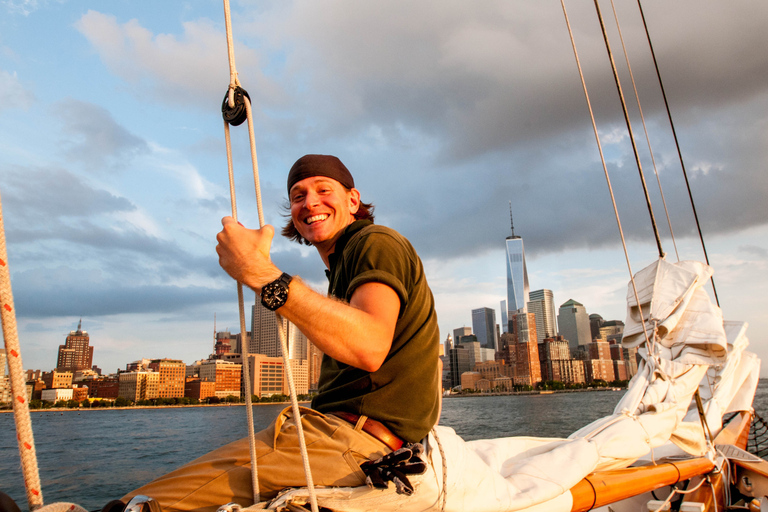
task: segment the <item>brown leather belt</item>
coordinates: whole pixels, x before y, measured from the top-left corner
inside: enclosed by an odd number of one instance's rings
[[[362,430],[380,441],[394,451],[402,447],[404,443],[404,441],[391,432],[384,424],[368,417],[362,426]],[[356,425],[361,416],[353,413],[342,411],[335,411],[330,413],[354,425]]]

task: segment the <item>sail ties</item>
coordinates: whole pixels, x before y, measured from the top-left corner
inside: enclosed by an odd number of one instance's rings
[[[230,84],[222,106],[227,156],[232,215],[233,219],[237,222],[237,211],[229,125],[237,126],[247,120],[256,199],[260,227],[265,226],[258,169],[251,103],[249,95],[240,85],[236,69],[231,24],[231,14],[228,0],[223,0],[230,71]],[[308,456],[296,391],[290,361],[286,334],[282,317],[276,313],[275,318],[281,346],[282,355],[298,437],[312,512],[319,512]],[[254,504],[261,502],[260,498],[251,395],[251,381],[249,368],[248,341],[245,337],[246,330],[242,282],[237,284],[240,327],[243,338],[241,353],[246,396],[246,407],[252,475],[253,498]]]

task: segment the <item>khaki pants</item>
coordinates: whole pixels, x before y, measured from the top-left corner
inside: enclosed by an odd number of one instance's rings
[[[246,438],[221,447],[134,491],[122,498],[125,503],[135,495],[142,494],[153,498],[161,504],[164,512],[181,511],[215,512],[219,506],[233,501],[245,507],[253,503],[249,442]],[[370,459],[376,459],[391,451],[383,443],[359,429],[365,417],[355,426],[333,415],[324,415],[311,409],[301,408],[302,422],[314,484],[318,486],[356,486],[364,484],[365,477],[358,464]],[[256,434],[256,446],[260,495],[262,501],[274,498],[282,488],[307,486],[292,410],[288,406],[268,428]]]

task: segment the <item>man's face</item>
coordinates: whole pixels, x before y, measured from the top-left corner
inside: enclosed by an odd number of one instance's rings
[[[293,223],[300,234],[320,250],[332,250],[338,238],[346,227],[355,220],[354,215],[358,210],[360,202],[359,192],[355,189],[347,190],[336,180],[321,176],[317,176],[301,180],[292,186],[289,195]]]

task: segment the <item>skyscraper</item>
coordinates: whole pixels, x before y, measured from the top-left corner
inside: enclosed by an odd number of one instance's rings
[[[590,322],[584,306],[580,303],[571,299],[560,306],[558,314],[558,324],[560,329],[560,333],[569,343],[571,350],[575,350],[580,345],[586,346],[592,341],[591,336]]]
[[[472,328],[464,326],[453,330],[453,346],[461,345],[463,336],[468,336],[472,334]]]
[[[506,238],[507,298],[507,305],[508,317],[510,321],[513,314],[519,311],[526,311],[529,298],[529,286],[523,240],[521,237],[514,234],[514,225],[512,221],[511,227],[512,229],[512,234]],[[510,220],[511,218],[511,202],[510,204]]]
[[[557,333],[556,315],[554,306],[553,291],[546,289],[531,291],[529,295],[530,300],[527,304],[528,312],[535,314],[536,320],[537,343],[541,343],[546,338],[555,337]]]
[[[481,347],[490,348],[495,350],[497,348],[496,331],[495,310],[485,307],[472,310],[472,329]]]
[[[502,333],[505,333],[509,332],[509,318],[507,304],[507,300],[503,300],[500,302],[501,312],[501,323]]]
[[[282,357],[281,345],[275,313],[258,302],[252,308],[252,321],[251,326],[252,334],[249,346],[249,353],[263,354],[272,357]],[[307,337],[294,325],[282,317],[282,325],[288,345],[288,359],[307,360],[309,356],[309,349]]]
[[[93,353],[94,348],[89,345],[89,336],[87,332],[81,330],[82,322],[81,320],[76,331],[71,331],[65,340],[65,344],[59,346],[56,370],[63,372],[69,371],[73,373],[79,370],[91,369],[92,365]]]

